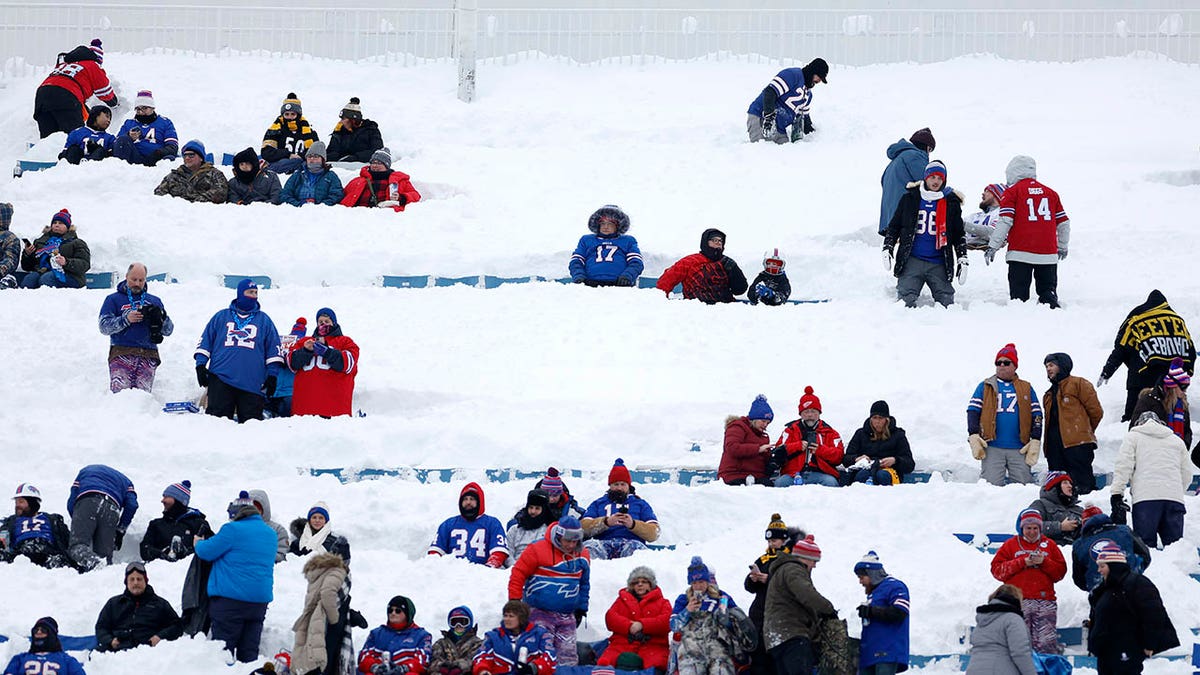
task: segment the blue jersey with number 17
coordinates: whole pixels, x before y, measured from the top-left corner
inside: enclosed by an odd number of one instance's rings
[[[788,68],[779,72],[771,81],[768,86],[772,87],[777,93],[776,108],[786,111],[793,115],[808,114],[812,99],[812,92],[806,85],[805,79],[802,68]],[[762,92],[749,106],[748,114],[762,117],[763,112]]]
[[[446,520],[439,527],[435,538],[429,548],[428,553],[464,558],[473,563],[485,564],[492,553],[498,551],[507,552],[508,548],[505,532],[499,520],[492,516],[484,514],[471,521],[459,515]]]

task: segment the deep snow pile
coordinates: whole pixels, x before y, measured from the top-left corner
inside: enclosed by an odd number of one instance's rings
[[[716,467],[726,414],[745,414],[755,393],[766,393],[776,411],[773,438],[791,418],[805,384],[817,389],[828,421],[848,440],[874,399],[885,398],[912,441],[919,470],[953,470],[953,482],[892,488],[767,490],[641,485],[676,549],[595,564],[587,638],[603,635],[603,615],[632,566],[652,565],[668,598],[682,591],[689,556],[702,554],[740,604],[749,605],[740,583],[773,510],[815,534],[825,553],[815,582],[848,617],[863,595],[849,569],[869,547],[912,589],[914,654],[955,652],[977,605],[993,587],[987,556],[958,542],[950,533],[1007,531],[1036,488],[978,486],[965,442],[965,403],[1004,342],[1017,343],[1023,376],[1044,391],[1043,354],[1067,350],[1081,376],[1095,379],[1124,313],[1159,286],[1184,317],[1200,323],[1200,277],[1188,262],[1197,200],[1195,139],[1189,135],[1200,77],[1197,69],[1139,58],[1054,66],[974,58],[923,66],[894,65],[840,71],[816,92],[814,138],[783,148],[744,143],[743,110],[774,70],[735,62],[581,67],[546,62],[482,68],[476,104],[455,101],[452,65],[414,67],[248,58],[108,54],[105,63],[125,93],[149,87],[184,139],[198,137],[217,153],[256,147],[287,91],[296,91],[323,140],[345,100],[356,95],[426,199],[402,214],[333,208],[195,205],[150,194],[168,167],[62,166],[0,185],[0,200],[16,204],[15,232],[32,239],[59,208],[68,207],[93,253],[93,270],[122,270],[135,258],[183,283],[156,287],[177,327],[163,347],[155,394],[107,394],[106,341],[94,321],[104,292],[4,292],[0,297],[9,335],[0,361],[0,425],[8,437],[3,490],[27,480],[41,487],[48,510],[61,511],[78,466],[98,460],[124,469],[136,483],[143,503],[118,560],[131,559],[164,485],[186,478],[194,482],[193,503],[218,524],[237,489],[264,487],[281,522],[303,515],[316,499],[330,503],[331,526],[352,542],[355,606],[380,623],[387,599],[398,592],[415,598],[420,624],[438,629],[450,607],[467,601],[487,628],[497,622],[508,574],[423,556],[437,523],[451,514],[462,483],[430,485],[390,480],[349,484],[305,475],[304,466],[464,467],[478,479],[486,467],[573,467],[605,472],[618,455],[631,465]],[[878,178],[888,143],[931,125],[951,181],[973,202],[1016,152],[1036,156],[1041,179],[1060,192],[1074,227],[1070,258],[1060,267],[1061,312],[1008,302],[1003,264],[986,267],[976,253],[957,307],[906,310],[894,303],[894,281],[878,262]],[[270,274],[279,288],[262,292],[261,303],[280,328],[329,305],[363,350],[355,404],[367,417],[335,420],[292,419],[240,426],[202,416],[171,417],[158,412],[164,402],[197,396],[190,352],[210,315],[233,298],[218,282],[221,273]],[[830,298],[828,303],[773,309],[667,301],[656,293],[543,285],[393,291],[370,286],[380,274],[562,274],[590,211],[610,201],[628,210],[651,276],[696,247],[701,230],[716,225],[729,233],[728,252],[753,276],[764,248],[785,250],[795,298]],[[56,615],[64,634],[89,634],[103,600],[121,589],[119,567],[83,576],[17,564],[0,570],[0,635],[21,636],[42,614]],[[1184,541],[1155,556],[1151,571],[1185,644],[1200,612],[1195,521],[1189,521]],[[92,659],[89,673],[212,673],[224,660],[216,646],[198,640]],[[0,88],[0,166],[9,167],[35,133],[30,114],[37,77]],[[302,561],[279,565],[263,651],[286,645],[303,598]],[[1096,468],[1109,471],[1121,436],[1122,374],[1099,393],[1106,410]],[[486,485],[488,511],[507,520],[531,484]],[[185,567],[150,564],[150,584],[177,605]],[[1088,611],[1083,593],[1060,583],[1059,626],[1078,625]],[[602,480],[567,481],[584,504],[603,492]],[[1186,672],[1184,664],[1153,663],[1147,672]]]

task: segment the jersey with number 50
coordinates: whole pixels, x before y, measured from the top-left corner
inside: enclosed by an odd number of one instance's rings
[[[219,377],[225,383],[244,391],[257,393],[261,390],[267,374],[276,374],[284,362],[279,352],[280,339],[273,321],[263,311],[256,309],[248,315],[239,313],[232,301],[230,307],[217,312],[209,321],[194,353],[197,365],[207,364],[210,373]]]
[[[573,279],[581,276],[588,280],[614,282],[621,277],[626,277],[632,282],[643,272],[644,264],[636,239],[629,235],[620,235],[613,237],[604,237],[594,234],[588,234],[581,237],[569,263],[569,271]]]
[[[1053,264],[1058,262],[1057,254],[1060,249],[1065,251],[1069,238],[1069,219],[1061,203],[1057,192],[1033,178],[1024,178],[1007,188],[1000,202],[999,221],[996,233],[1003,237],[1005,225],[1011,221],[1011,227],[1007,231],[1009,253],[1007,259],[1032,264]],[[994,235],[992,247],[997,248],[995,244],[998,237]]]
[[[474,564],[485,564],[492,553],[496,551],[507,552],[507,542],[505,532],[499,520],[492,516],[483,514],[470,521],[460,515],[446,520],[439,526],[437,534],[429,548],[429,553],[464,558]]]
[[[783,69],[772,79],[768,86],[772,87],[777,93],[776,106],[790,112],[793,117],[809,113],[812,97],[812,92],[806,85],[803,69],[797,67]],[[762,92],[752,103],[748,110],[748,114],[762,117],[763,111]]]

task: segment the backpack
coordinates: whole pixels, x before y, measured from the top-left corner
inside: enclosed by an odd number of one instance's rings
[[[727,632],[726,641],[730,646],[735,660],[741,661],[746,660],[757,647],[759,639],[758,630],[747,616],[739,607],[729,607],[728,611],[730,622],[729,628],[722,631]]]
[[[814,643],[816,653],[817,673],[821,675],[857,675],[859,659],[859,640],[848,638],[847,622],[835,615],[821,618]]]

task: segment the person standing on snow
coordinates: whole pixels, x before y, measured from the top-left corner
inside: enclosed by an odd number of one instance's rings
[[[94,96],[115,109],[119,102],[102,65],[104,53],[101,39],[95,38],[87,45],[80,45],[63,55],[60,61],[38,88],[35,99],[33,116],[38,125],[40,138],[45,138],[57,132],[69,133],[83,125],[89,98]]]
[[[1016,585],[1022,592],[1021,607],[1034,651],[1046,654],[1060,654],[1062,649],[1057,640],[1057,606],[1054,585],[1065,577],[1067,570],[1065,559],[1056,543],[1043,535],[1043,519],[1036,509],[1025,509],[1020,513],[1017,523],[1017,536],[1008,539],[994,555],[991,565],[992,576],[1003,583]]]
[[[746,127],[750,141],[768,140],[780,144],[794,142],[815,131],[809,113],[813,95],[812,91],[818,83],[828,83],[829,66],[823,58],[816,58],[802,68],[786,68],[780,71],[752,102],[747,111]]]
[[[1152,290],[1145,301],[1131,310],[1118,328],[1113,348],[1096,383],[1097,387],[1103,386],[1122,364],[1127,367],[1126,389],[1127,393],[1122,422],[1130,421],[1142,390],[1159,384],[1175,358],[1181,359],[1182,366],[1189,375],[1194,373],[1196,349],[1184,320],[1171,306],[1160,290]]]
[[[1086,379],[1072,375],[1073,361],[1065,352],[1046,355],[1044,363],[1051,386],[1043,396],[1044,430],[1044,453],[1051,471],[1068,472],[1076,494],[1086,494],[1096,489],[1092,464],[1097,445],[1094,433],[1103,417],[1103,410],[1094,387]]]
[[[156,369],[161,363],[158,347],[164,337],[172,335],[174,326],[161,299],[148,293],[147,268],[143,263],[135,262],[128,267],[125,279],[119,284],[115,292],[106,297],[99,314],[99,331],[111,338],[108,359],[111,392],[116,392],[129,389],[138,389],[148,392],[152,391]]]
[[[918,130],[907,140],[901,139],[889,146],[886,152],[889,162],[881,177],[882,194],[878,230],[880,237],[885,234],[900,201],[910,183],[923,180],[925,168],[929,162],[929,154],[933,152],[936,142],[930,129],[926,127]]]
[[[293,415],[315,415],[329,417],[353,414],[353,395],[360,351],[355,341],[343,334],[335,312],[329,308],[320,308],[316,317],[317,326],[313,336],[297,340],[288,353],[287,365],[295,373],[291,410]]]
[[[892,675],[907,668],[909,660],[910,600],[908,588],[903,582],[887,573],[874,550],[869,552],[855,565],[853,571],[868,596],[866,602],[858,606],[857,612],[862,621],[862,628],[859,655],[859,675]]]
[[[208,388],[207,414],[233,419],[236,414],[239,424],[252,419],[262,420],[265,400],[274,396],[278,371],[284,362],[279,353],[280,338],[272,319],[262,311],[258,299],[258,286],[252,279],[243,279],[238,283],[236,296],[228,308],[218,311],[209,321],[194,352],[198,385]]]
[[[509,600],[522,600],[531,607],[530,620],[551,634],[559,666],[574,666],[578,664],[576,641],[576,629],[588,612],[590,588],[590,555],[582,545],[584,533],[578,520],[568,515],[550,526],[547,537],[529,545],[517,560],[511,571],[508,587]]]
[[[915,307],[923,287],[928,285],[935,301],[946,308],[954,303],[954,288],[952,282],[956,277],[960,285],[965,283],[968,265],[961,210],[963,194],[946,186],[947,170],[942,162],[935,160],[926,165],[923,182],[909,183],[889,224],[883,247],[885,269],[892,271],[897,280],[897,297],[908,307]]]
[[[1040,457],[1043,416],[1040,404],[1031,384],[1017,377],[1018,357],[1016,346],[1010,343],[997,352],[995,359],[995,374],[981,382],[974,391],[967,408],[968,441],[974,459],[981,461],[981,477],[993,485],[1002,486],[1010,479],[1015,483],[1026,484],[1033,482],[1031,469]]]
[[[1070,234],[1070,221],[1056,191],[1036,179],[1036,162],[1032,157],[1018,155],[1011,160],[1006,170],[1006,179],[1009,184],[1001,200],[1000,217],[985,254],[985,262],[990,265],[999,249],[1007,243],[1008,284],[1011,299],[1025,301],[1029,300],[1031,280],[1035,283],[1039,304],[1046,304],[1053,308],[1059,307],[1057,291],[1057,264],[1067,257]]]

